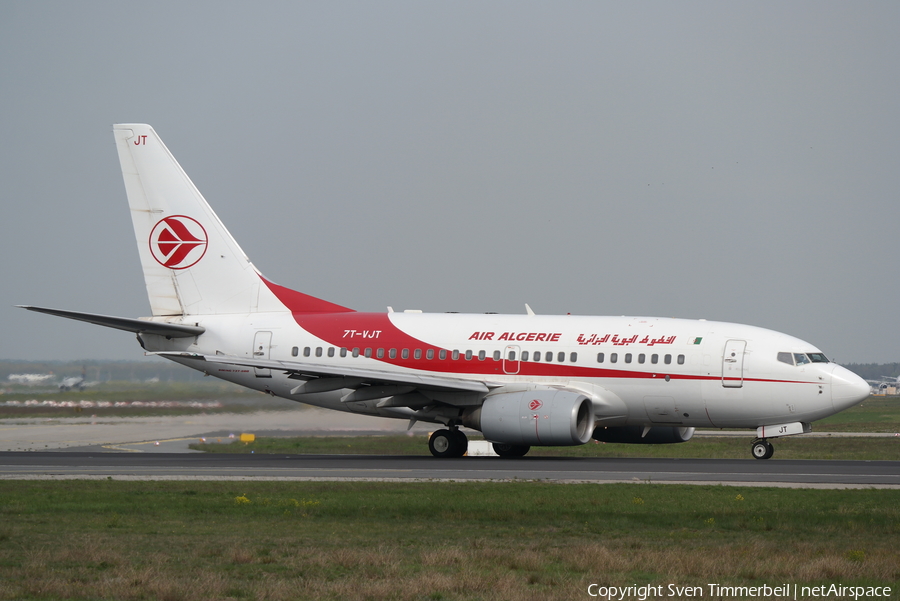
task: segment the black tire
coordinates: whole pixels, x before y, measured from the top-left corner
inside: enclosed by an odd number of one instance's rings
[[[451,432],[455,437],[457,446],[455,452],[454,457],[462,457],[466,455],[468,447],[468,440],[466,435],[462,431],[458,430],[451,430]]]
[[[753,443],[751,449],[752,456],[756,459],[763,460],[771,458],[774,453],[774,447],[767,440],[758,440]]]
[[[457,457],[461,455],[455,455],[460,445],[457,436],[448,429],[434,431],[429,439],[429,449],[433,456],[440,458]]]
[[[524,445],[515,445],[503,443],[492,443],[493,450],[501,457],[521,457],[528,453],[530,446]]]

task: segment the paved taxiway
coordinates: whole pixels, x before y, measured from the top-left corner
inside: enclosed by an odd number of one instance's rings
[[[852,487],[900,487],[900,461],[791,461],[660,459],[557,458],[526,457],[519,459],[487,457],[467,457],[459,459],[437,459],[429,457],[191,454],[151,453],[9,452],[0,454],[0,479],[67,478],[242,480],[372,480],[397,481],[486,480],[535,480],[570,482],[712,483],[737,485],[847,488]]]
[[[292,411],[135,418],[12,419],[0,421],[0,449],[12,451],[0,454],[0,479],[63,478],[272,480],[540,480],[570,482],[667,482],[783,486],[845,487],[900,487],[900,461],[829,461],[649,459],[557,458],[528,457],[517,459],[478,457],[439,460],[429,457],[236,455],[192,453],[186,446],[202,437],[227,442],[229,434],[245,432],[283,436],[318,435],[403,434],[407,423],[313,409]],[[412,433],[423,439],[423,454],[429,424],[417,424]],[[752,431],[737,433],[752,438]]]

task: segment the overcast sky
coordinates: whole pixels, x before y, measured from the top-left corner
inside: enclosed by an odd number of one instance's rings
[[[110,126],[119,122],[150,122],[260,270],[278,283],[357,309],[523,313],[526,301],[539,313],[643,315],[714,319],[758,325],[799,336],[841,362],[900,362],[897,338],[900,147],[900,2],[247,2],[22,2],[0,1],[0,250],[0,359],[138,359],[143,353],[130,334],[12,308],[22,303],[132,317],[150,314]]]

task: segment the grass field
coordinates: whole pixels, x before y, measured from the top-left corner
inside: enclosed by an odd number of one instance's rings
[[[399,599],[404,600],[587,599],[587,585],[678,584],[682,586],[782,584],[895,586],[900,579],[900,490],[807,490],[638,484],[564,485],[533,483],[445,483],[441,484],[224,482],[0,481],[0,599]]]
[[[871,396],[860,404],[825,419],[814,422],[813,427],[814,431],[825,432],[870,432],[893,433],[900,432],[900,397],[881,397]]]

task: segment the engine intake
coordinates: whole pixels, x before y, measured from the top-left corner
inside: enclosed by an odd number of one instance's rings
[[[547,389],[500,393],[487,397],[482,406],[464,416],[463,425],[481,431],[489,441],[514,445],[545,446],[571,446],[584,444],[590,440],[594,423],[591,401],[585,395],[565,390]]]

